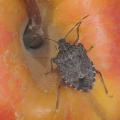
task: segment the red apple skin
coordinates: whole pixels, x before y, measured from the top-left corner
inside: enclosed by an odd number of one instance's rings
[[[27,66],[25,60],[23,53],[23,49],[21,46],[21,42],[23,30],[27,21],[27,15],[25,9],[24,1],[16,0],[11,1],[11,0],[6,1],[2,0],[0,3],[0,8],[2,9],[0,12],[1,17],[0,18],[0,79],[0,120],[14,120],[18,119],[31,120],[78,120],[120,120],[119,110],[120,112],[120,91],[119,83],[120,77],[119,78],[120,70],[119,72],[120,64],[120,56],[119,29],[120,19],[119,15],[120,11],[120,0],[90,0],[85,1],[81,0],[52,0],[48,2],[38,1],[41,4],[47,8],[52,8],[48,9],[50,14],[45,18],[52,16],[52,20],[49,23],[49,34],[51,38],[56,39],[61,38],[78,20],[87,14],[90,16],[85,20],[81,26],[80,31],[81,41],[84,45],[86,49],[93,45],[94,49],[88,54],[95,64],[96,68],[100,70],[104,76],[105,82],[109,90],[109,93],[114,96],[110,99],[105,93],[102,85],[97,76],[96,82],[93,89],[90,93],[85,93],[68,88],[62,87],[61,89],[59,109],[55,111],[56,96],[57,86],[53,86],[48,93],[43,92],[43,91],[34,81],[31,76],[30,71]],[[57,80],[58,76],[53,72],[49,77],[49,81]],[[70,42],[73,42],[73,37],[69,37]],[[44,79],[40,78],[40,83],[41,85]],[[57,83],[50,82],[48,84],[55,84]],[[41,65],[40,69],[44,70]]]
[[[27,20],[24,3],[23,1],[13,0],[11,3],[11,0],[6,1],[2,0],[0,3],[0,9],[1,7],[0,14],[0,58],[0,120],[16,120],[19,116],[17,108],[20,103],[22,99],[21,79],[25,80],[25,77],[22,78],[22,73],[25,74],[21,71],[25,70],[24,63],[22,62],[23,60],[23,56],[20,51],[22,50],[20,43],[21,36],[26,19]]]

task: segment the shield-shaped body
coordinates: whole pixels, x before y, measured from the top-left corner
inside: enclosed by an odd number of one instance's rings
[[[66,42],[65,39],[60,39],[58,43],[59,47],[58,46],[59,51],[56,57],[54,59],[53,57],[53,61],[57,66],[58,68],[63,81],[65,85],[70,86],[78,90],[83,89],[81,90],[87,91],[91,89],[93,85],[94,80],[95,82],[95,77],[96,73],[95,68],[94,69],[93,64],[89,57],[88,58],[87,52],[82,44],[80,43],[76,45],[72,45]]]

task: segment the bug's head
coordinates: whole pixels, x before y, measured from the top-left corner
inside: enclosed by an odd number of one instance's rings
[[[58,47],[59,45],[58,49],[61,51],[64,51],[68,49],[68,44],[65,39],[61,39],[58,41]]]

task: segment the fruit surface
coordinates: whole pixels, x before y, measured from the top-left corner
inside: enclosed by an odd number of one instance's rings
[[[110,97],[105,94],[103,86],[98,76],[92,90],[88,93],[83,92],[74,90],[70,88],[62,87],[60,91],[59,107],[57,111],[55,111],[56,98],[57,88],[56,84],[59,78],[56,72],[49,74],[51,75],[45,76],[44,73],[49,70],[49,59],[44,64],[42,58],[40,61],[33,59],[29,53],[25,51],[22,45],[22,36],[25,25],[27,21],[27,13],[26,13],[24,1],[20,0],[6,0],[8,1],[1,0],[0,5],[0,16],[0,60],[0,120],[57,120],[120,120],[120,113],[119,115],[120,108],[120,80],[120,69],[120,45],[119,41],[120,25],[120,19],[119,15],[120,11],[120,1],[118,0],[78,0],[51,0],[47,1],[39,0],[38,1],[44,21],[43,27],[44,26],[49,37],[57,40],[63,37],[71,27],[85,15],[89,14],[89,17],[84,20],[80,28],[80,43],[81,41],[87,50],[92,44],[94,47],[88,54],[94,63],[96,68],[103,74],[106,85],[109,91],[109,94],[114,97]],[[50,58],[56,54],[54,45],[50,42],[49,51],[51,52],[41,55],[46,55]],[[71,35],[68,40],[69,42],[73,42],[75,36],[75,32],[73,32],[74,35]]]

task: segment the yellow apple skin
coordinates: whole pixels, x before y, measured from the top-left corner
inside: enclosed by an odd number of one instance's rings
[[[119,17],[120,7],[120,1],[118,0],[115,1],[111,0],[85,0],[87,1],[79,0],[54,0],[48,1],[38,0],[39,5],[45,7],[49,14],[50,15],[46,14],[45,18],[49,20],[47,24],[48,26],[48,33],[51,38],[56,39],[62,38],[73,25],[85,15],[89,14],[89,17],[85,20],[81,26],[80,31],[81,41],[84,45],[86,49],[93,45],[94,49],[88,54],[93,61],[97,69],[101,71],[103,75],[110,94],[114,96],[112,98],[105,94],[103,86],[97,76],[96,81],[94,87],[90,92],[86,93],[79,91],[63,86],[60,90],[59,103],[59,107],[57,111],[55,107],[56,103],[57,85],[59,77],[56,71],[47,76],[44,76],[45,71],[50,67],[44,66],[33,60],[34,65],[37,69],[35,73],[40,70],[39,81],[38,83],[32,76],[30,68],[26,62],[27,62],[24,49],[21,44],[23,32],[27,21],[27,14],[25,9],[25,5],[23,0],[6,0],[8,1],[1,0],[0,5],[1,10],[0,11],[0,58],[1,56],[0,63],[0,120],[66,120],[120,120],[119,110],[120,112],[120,105],[119,107],[120,99],[119,74],[120,74],[119,70],[120,66],[119,57],[120,50],[119,39],[119,30],[120,26],[118,26],[120,23]],[[71,36],[68,41],[73,42],[75,37]],[[51,56],[53,50],[50,49]]]

